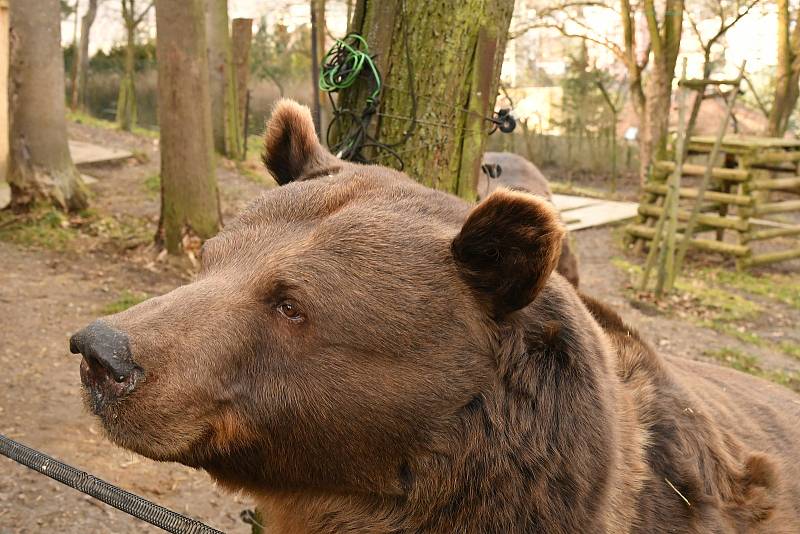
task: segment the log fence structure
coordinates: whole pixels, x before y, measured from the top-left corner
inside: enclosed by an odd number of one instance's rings
[[[738,270],[800,258],[800,220],[796,217],[792,220],[791,214],[800,214],[800,140],[728,135],[721,139],[718,158],[711,167],[708,188],[704,193],[701,181],[708,164],[689,163],[682,166],[677,216],[678,222],[678,240],[683,240],[692,209],[696,206],[698,197],[703,197],[696,220],[698,225],[690,233],[689,247],[735,257]],[[656,234],[655,226],[664,211],[665,200],[669,192],[668,180],[676,170],[676,162],[660,161],[655,163],[652,179],[644,186],[645,195],[640,205],[638,220],[626,228],[628,234],[638,241],[650,242]],[[710,158],[717,138],[710,136],[695,136],[688,139],[688,154],[694,159]],[[759,253],[754,248],[754,243],[784,238],[777,249]],[[733,231],[736,236],[735,242],[724,242],[725,231]],[[714,237],[699,236],[714,231]]]
[[[790,218],[792,213],[800,214],[800,200],[784,198],[790,194],[800,194],[800,140],[728,135],[727,131],[745,74],[744,62],[736,80],[686,79],[687,62],[684,58],[679,97],[679,123],[673,151],[675,161],[654,161],[650,180],[644,187],[644,196],[638,210],[638,220],[627,228],[627,233],[635,239],[637,251],[648,243],[649,249],[639,289],[646,290],[651,273],[658,265],[655,292],[657,297],[671,290],[689,247],[735,257],[738,270],[800,257],[800,220]],[[696,90],[695,112],[708,86],[732,86],[726,100],[726,108],[716,136],[692,136],[696,115],[694,111],[686,124],[686,95]],[[771,245],[768,252],[756,252],[753,243],[781,238],[782,248]],[[725,231],[736,233],[735,242],[725,241]],[[715,238],[699,236],[714,231]]]

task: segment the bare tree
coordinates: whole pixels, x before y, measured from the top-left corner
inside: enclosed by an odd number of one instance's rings
[[[37,202],[49,202],[63,210],[78,210],[87,207],[87,191],[72,161],[68,144],[63,87],[65,80],[60,33],[60,13],[58,0],[41,0],[37,2],[12,1],[10,7],[11,41],[10,86],[10,107],[11,111],[10,140],[11,147],[9,180],[12,193],[12,208],[27,209]]]
[[[233,62],[236,84],[237,101],[239,114],[239,121],[242,126],[243,135],[242,144],[246,146],[247,116],[247,105],[248,85],[250,69],[250,52],[253,36],[252,31],[253,19],[247,18],[238,18],[233,20],[232,25],[232,36]]]
[[[789,119],[796,106],[800,92],[800,9],[791,10],[789,0],[776,0],[778,20],[777,45],[777,63],[772,106],[769,116],[768,134],[777,137],[783,137],[788,127]]]
[[[98,0],[89,0],[89,4],[86,12],[81,19],[80,41],[76,53],[75,62],[77,66],[77,74],[75,82],[72,87],[71,98],[71,107],[74,111],[79,108],[85,108],[86,102],[86,86],[88,77],[90,33],[97,14]]]
[[[208,77],[197,73],[208,73],[208,67],[203,0],[156,0],[158,79],[158,116],[160,128],[161,168],[161,216],[157,240],[162,242],[170,253],[180,253],[186,238],[208,239],[218,231],[220,220],[219,196],[215,174]]]
[[[73,17],[73,34],[72,49],[73,55],[70,76],[71,87],[74,89],[77,83],[78,69],[78,63],[77,59],[78,49],[78,25],[80,4],[80,0],[75,0],[74,4],[69,8],[71,16]],[[65,9],[62,3],[62,11]]]
[[[673,77],[681,40],[684,15],[684,0],[664,0],[662,10],[658,10],[654,0],[643,0],[635,4],[628,0],[568,0],[545,8],[539,11],[539,20],[516,29],[512,33],[512,37],[534,28],[551,28],[568,37],[580,38],[610,50],[625,67],[631,101],[639,121],[639,134],[640,178],[643,183],[648,174],[651,161],[660,156],[666,146]],[[623,32],[621,42],[615,41],[605,35],[599,34],[583,14],[586,9],[613,10],[620,19]],[[643,18],[648,41],[641,46],[637,39]]]
[[[121,0],[122,14],[126,31],[126,41],[124,70],[120,85],[117,106],[117,123],[122,130],[130,131],[137,122],[137,109],[135,91],[135,56],[136,34],[137,29],[155,3],[151,0],[142,11],[137,11],[136,0]]]
[[[212,125],[215,151],[234,159],[239,159],[242,152],[242,143],[239,119],[235,69],[233,63],[233,56],[229,25],[227,0],[206,0],[206,25],[210,86]]]
[[[710,0],[689,3],[689,14],[683,0],[665,0],[658,2],[651,0],[563,0],[555,5],[548,1],[538,12],[538,20],[524,24],[512,31],[512,38],[531,29],[547,28],[554,29],[568,37],[580,38],[611,51],[625,67],[630,99],[639,121],[640,178],[644,181],[653,158],[663,158],[668,131],[669,115],[676,61],[680,50],[684,20],[688,19],[704,53],[704,78],[711,74],[713,51],[718,48],[726,33],[755,7],[759,0]],[[590,20],[589,10],[606,10],[614,12],[620,18],[622,31],[621,39],[616,41],[608,36],[598,33]],[[719,19],[717,30],[713,35],[702,35],[695,20],[701,16]],[[639,42],[642,35],[646,36],[646,42]]]

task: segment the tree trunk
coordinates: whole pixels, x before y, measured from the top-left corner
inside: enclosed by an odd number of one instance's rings
[[[653,161],[663,159],[666,153],[671,105],[672,85],[681,40],[684,11],[684,0],[666,0],[664,7],[664,19],[660,26],[657,20],[654,0],[644,0],[643,6],[650,36],[653,57],[645,91],[645,114],[641,118],[644,127],[640,129],[640,182],[643,186]]]
[[[324,92],[319,90],[319,72],[320,64],[326,52],[326,33],[325,0],[311,0],[311,11],[312,29],[311,34],[312,44],[312,86],[316,101],[314,113],[315,125],[323,141],[325,137],[325,132],[330,119],[330,114],[328,97]]]
[[[450,192],[471,200],[475,200],[477,178],[487,133],[491,127],[484,118],[492,115],[498,88],[500,71],[514,0],[504,0],[496,2],[452,0],[433,2],[426,0],[358,0],[350,29],[365,36],[384,82],[377,116],[373,118],[374,137],[386,145],[392,145],[397,158],[385,150],[363,154],[376,163],[403,168],[410,176],[431,187]],[[342,92],[340,108],[363,111],[370,87],[362,82]],[[334,145],[339,144],[343,132],[337,131]]]
[[[228,7],[227,0],[206,0],[206,27],[207,39],[212,122],[214,145],[214,149],[232,159],[239,159],[241,152],[241,138],[237,95],[228,17]]]
[[[8,0],[0,0],[0,188],[6,187],[8,168],[9,146],[8,88],[9,50],[9,25]],[[4,202],[0,202],[0,208],[2,210]]]
[[[127,37],[127,43],[125,51],[124,71],[120,84],[117,107],[117,122],[120,129],[127,131],[131,131],[137,120],[137,108],[135,92],[135,35],[136,25],[135,21],[134,0],[129,0],[130,4],[129,12],[125,17],[125,22]]]
[[[86,86],[88,78],[90,32],[97,13],[98,0],[89,0],[89,5],[87,11],[81,19],[80,43],[76,55],[76,62],[78,66],[77,81],[73,87],[71,98],[71,106],[73,110],[80,108],[85,110],[86,104]]]
[[[777,34],[777,61],[773,105],[769,115],[768,136],[782,137],[788,128],[789,119],[797,103],[800,90],[800,13],[798,13],[798,22],[790,33],[791,16],[789,6],[789,0],[777,0],[778,25]]]
[[[72,162],[68,144],[64,90],[65,76],[60,34],[60,12],[58,0],[41,0],[37,2],[13,1],[10,6],[11,40],[11,67],[10,108],[11,112],[10,139],[11,146],[9,179],[12,195],[12,207],[19,209],[28,208],[37,201],[52,202],[56,207],[66,210],[80,210],[88,205],[86,188]]]
[[[645,116],[640,140],[641,146],[640,155],[643,173],[641,176],[643,180],[647,176],[648,168],[654,159],[663,159],[665,156],[671,106],[672,80],[675,70],[669,71],[665,65],[654,64],[649,74],[646,84]]]
[[[70,75],[71,91],[74,95],[77,86],[78,68],[78,19],[80,4],[80,0],[75,0],[74,8],[73,31],[73,41],[72,45],[73,51],[73,58]]]
[[[162,202],[160,226],[157,238],[163,242],[170,253],[180,253],[184,236],[196,236],[206,240],[217,232],[220,224],[219,196],[215,174],[208,78],[196,74],[208,72],[208,53],[206,45],[203,0],[186,0],[182,2],[171,0],[156,0],[158,85],[158,109],[160,132]]]
[[[253,19],[247,18],[238,18],[233,20],[232,27],[232,38],[233,60],[235,72],[237,99],[237,105],[239,113],[239,124],[242,125],[243,139],[243,144],[246,143],[246,136],[247,126],[245,123],[245,114],[247,103],[247,99],[249,72],[250,51],[252,42],[252,31]]]

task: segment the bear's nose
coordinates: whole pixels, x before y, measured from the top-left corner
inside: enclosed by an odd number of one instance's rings
[[[88,360],[94,360],[107,370],[115,382],[122,382],[129,378],[136,368],[131,355],[128,336],[124,333],[115,329],[101,320],[96,320],[87,327],[73,335],[70,340],[70,351],[74,354],[80,353]]]

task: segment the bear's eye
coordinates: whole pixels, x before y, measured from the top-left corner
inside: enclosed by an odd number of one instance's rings
[[[277,306],[277,310],[285,317],[290,320],[297,322],[302,321],[304,317],[300,312],[298,306],[294,302],[290,301],[283,301]]]

